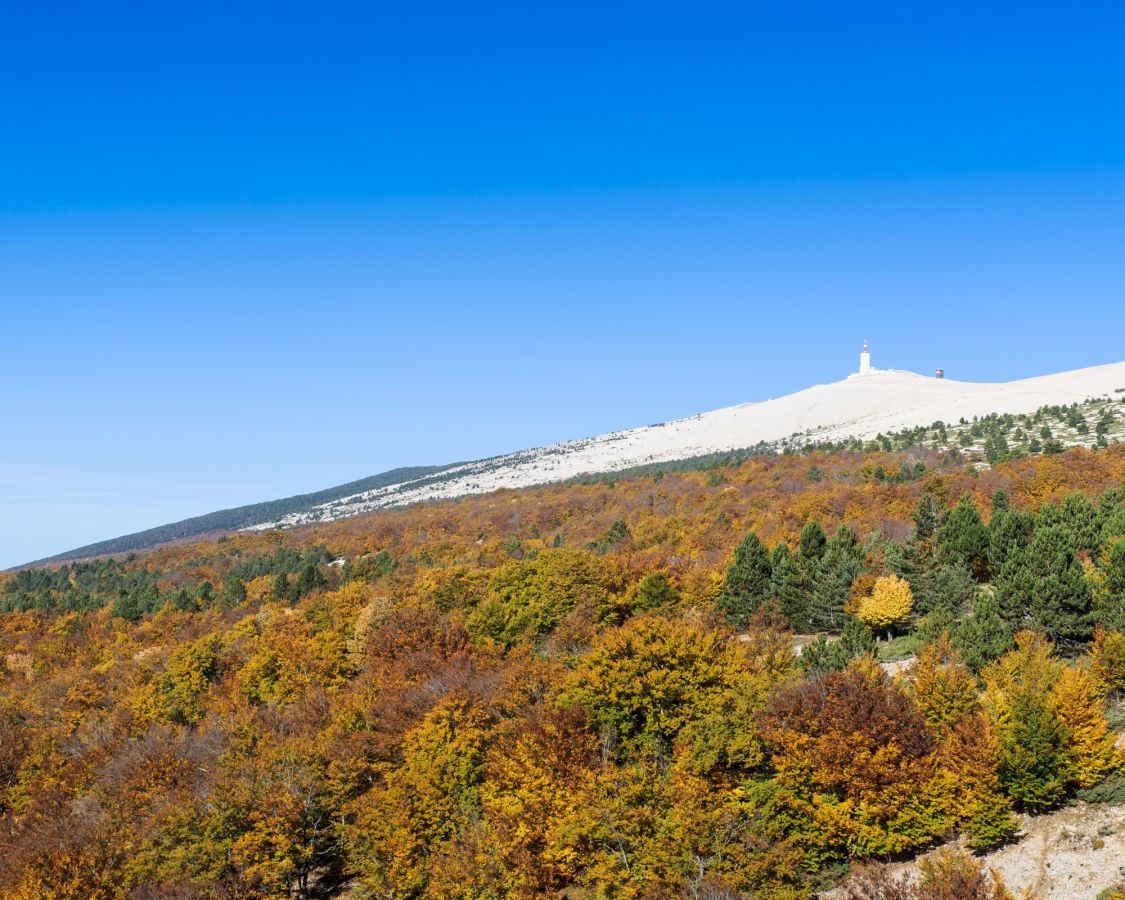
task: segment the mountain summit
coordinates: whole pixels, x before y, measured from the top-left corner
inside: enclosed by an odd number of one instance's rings
[[[1026,414],[1046,405],[1067,405],[1113,394],[1125,386],[1125,362],[1003,383],[973,383],[903,371],[873,369],[865,342],[860,372],[836,383],[818,385],[784,397],[730,407],[671,422],[560,443],[451,467],[437,474],[365,491],[255,526],[262,529],[328,521],[381,508],[568,479],[579,475],[602,473],[786,441],[797,445],[855,438],[865,440],[894,431],[994,414]]]
[[[243,529],[261,530],[331,521],[389,507],[538,484],[755,448],[769,450],[854,439],[866,441],[881,435],[943,422],[948,425],[994,414],[1029,414],[1044,406],[1067,406],[1095,398],[1119,398],[1125,391],[1125,362],[1104,365],[1004,383],[973,383],[903,371],[875,369],[865,341],[858,372],[834,383],[815,386],[783,397],[729,407],[670,422],[573,440],[467,463],[401,469],[319,492],[210,514],[77,549],[42,562],[125,552],[210,533]]]

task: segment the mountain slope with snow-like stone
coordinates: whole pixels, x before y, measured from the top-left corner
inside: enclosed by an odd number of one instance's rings
[[[432,475],[352,495],[253,528],[262,529],[329,521],[381,508],[568,479],[582,474],[602,473],[794,439],[801,443],[872,437],[894,431],[998,413],[1028,414],[1043,406],[1079,403],[1094,397],[1109,397],[1125,388],[1124,362],[1005,383],[972,383],[929,377],[903,371],[876,371],[763,402],[743,404],[671,422],[551,445],[452,467]]]

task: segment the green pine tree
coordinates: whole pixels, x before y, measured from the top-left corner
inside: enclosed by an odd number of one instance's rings
[[[958,623],[953,632],[954,644],[961,653],[967,666],[974,672],[978,672],[987,664],[1003,655],[1012,645],[1012,632],[1000,614],[999,603],[990,588],[983,588],[974,601],[972,614]]]
[[[939,508],[931,495],[925,494],[919,501],[914,514],[915,532],[918,540],[928,542],[932,540],[937,530],[939,522]]]
[[[1101,547],[1101,516],[1098,508],[1087,494],[1079,492],[1070,492],[1065,498],[1061,509],[1062,519],[1074,550],[1096,553]]]
[[[810,520],[800,534],[798,554],[807,559],[819,559],[826,549],[827,541],[826,535],[820,525],[814,520]]]
[[[994,515],[988,526],[988,547],[987,554],[990,568],[993,573],[999,573],[1010,556],[1023,550],[1029,545],[1035,521],[1034,515],[1014,510],[998,510]]]
[[[937,557],[943,562],[968,566],[979,580],[985,580],[988,572],[987,557],[989,541],[988,532],[971,497],[967,493],[944,519],[938,529],[935,538],[935,549]]]
[[[241,579],[230,574],[224,581],[221,595],[221,600],[224,605],[228,607],[235,607],[246,601],[246,593],[245,586]]]
[[[633,611],[639,613],[643,613],[658,609],[673,609],[679,602],[680,596],[663,571],[656,571],[648,574],[638,583],[633,602]],[[740,627],[745,627],[745,623],[741,623]]]
[[[1061,649],[1074,651],[1089,641],[1093,633],[1094,621],[1091,590],[1065,527],[1056,525],[1037,529],[1028,548],[1008,558],[996,580],[996,591],[1001,615],[1013,630],[1028,628],[1041,631]]]
[[[292,596],[291,588],[286,573],[280,572],[275,576],[271,586],[270,594],[272,599],[279,602],[286,602],[290,600]]]
[[[815,562],[808,558],[804,558],[804,564],[808,567],[811,590],[805,610],[809,625],[815,630],[838,632],[845,626],[844,608],[849,597],[852,585],[861,570],[863,559],[863,552],[855,532],[846,526],[841,526],[826,544],[823,552]]]
[[[754,532],[749,532],[735,549],[733,561],[727,569],[723,592],[717,603],[734,625],[740,628],[745,628],[753,612],[758,609],[770,593],[772,566],[769,552]]]
[[[198,608],[196,600],[185,587],[181,587],[173,597],[172,601],[174,608],[180,611],[194,611]]]
[[[1101,625],[1110,630],[1125,631],[1125,540],[1118,540],[1109,547],[1105,565],[1105,580],[1106,594],[1096,611],[1096,618]]]
[[[913,591],[917,593],[923,589],[923,579],[930,559],[926,544],[917,539],[917,531],[905,543],[887,542],[883,545],[884,564],[895,574],[909,582]]]
[[[140,592],[123,587],[119,592],[114,604],[113,615],[123,618],[132,623],[139,622],[146,612],[146,606]]]
[[[310,593],[315,589],[326,586],[326,580],[316,563],[310,561],[304,565],[298,575],[290,592],[292,600],[298,600]]]
[[[990,465],[994,465],[1009,458],[1009,445],[1003,433],[999,431],[994,431],[989,433],[985,441],[984,448],[985,457]]]
[[[876,652],[877,642],[874,633],[868,625],[856,618],[849,616],[845,622],[840,640],[837,642],[847,656],[848,661],[865,654]]]
[[[923,615],[938,612],[947,613],[956,619],[964,615],[970,606],[978,588],[968,568],[962,565],[940,563],[931,567],[917,583],[912,585],[916,610]]]
[[[816,560],[810,560],[799,553],[782,555],[773,566],[773,587],[779,607],[793,628],[801,634],[817,630],[812,620],[810,605],[814,582],[814,574],[818,566]]]

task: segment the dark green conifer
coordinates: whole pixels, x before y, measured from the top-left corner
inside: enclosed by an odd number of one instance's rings
[[[286,573],[282,572],[275,576],[271,586],[270,595],[273,600],[281,602],[286,602],[290,600],[292,595],[290,585]]]
[[[1125,511],[1125,488],[1118,486],[1106,490],[1098,497],[1099,518],[1103,523],[1116,512]]]
[[[815,560],[801,556],[808,573],[811,589],[805,611],[806,620],[814,630],[840,631],[845,623],[844,611],[852,586],[862,567],[863,552],[855,532],[847,526],[841,526],[827,543],[821,556]]]
[[[724,588],[718,602],[720,607],[737,627],[745,628],[751,615],[770,594],[772,566],[769,552],[754,532],[749,532],[735,549],[733,560],[727,570]]]
[[[841,671],[846,667],[847,661],[844,657],[839,641],[830,641],[824,634],[820,634],[814,639],[801,647],[797,663],[806,674],[816,674],[834,671]]]
[[[953,640],[969,668],[977,673],[988,663],[998,658],[1012,646],[1012,632],[1000,614],[999,604],[990,588],[983,588],[974,601],[972,615],[962,620],[953,631]]]
[[[787,559],[790,555],[790,550],[786,541],[780,541],[774,548],[770,555],[770,563],[772,571],[776,571],[781,564],[783,560]]]
[[[633,603],[634,612],[643,613],[658,609],[673,609],[679,602],[680,596],[663,571],[657,571],[647,574],[638,584]],[[739,627],[745,627],[745,623],[739,623]]]
[[[1013,631],[1025,628],[1041,631],[1062,650],[1075,651],[1092,637],[1093,630],[1092,595],[1081,565],[1070,542],[1070,536],[1063,526],[1051,526],[1037,529],[1027,550],[1009,556],[997,578],[996,591],[1001,615]]]
[[[943,562],[968,566],[979,580],[984,580],[987,575],[988,532],[971,497],[967,493],[944,519],[937,531],[935,539],[936,556]]]
[[[778,605],[792,627],[799,633],[805,633],[817,630],[811,616],[810,601],[814,584],[813,579],[816,563],[799,553],[787,555],[779,559],[773,570],[773,581]]]
[[[873,631],[868,625],[856,618],[849,616],[845,622],[839,644],[849,661],[867,653],[871,653],[876,650],[877,642]]]
[[[925,546],[916,539],[916,533],[912,533],[911,537],[903,544],[887,541],[883,547],[884,564],[890,571],[909,582],[913,591],[917,593],[920,589],[928,558]]]
[[[241,580],[235,576],[231,575],[224,579],[221,595],[221,599],[224,605],[231,607],[237,606],[246,601],[246,593],[245,586]]]
[[[1125,540],[1118,540],[1110,546],[1107,556],[1105,568],[1106,594],[1096,612],[1096,620],[1107,629],[1125,631]]]
[[[175,608],[180,611],[194,611],[197,607],[196,599],[188,591],[185,587],[181,587],[173,597],[172,603]]]
[[[839,640],[831,641],[823,634],[802,647],[799,664],[803,671],[810,674],[832,671],[842,671],[850,661],[867,653],[874,652],[876,645],[875,636],[869,627],[855,618],[848,617]]]
[[[985,458],[990,465],[994,465],[1009,458],[1009,445],[1003,433],[999,431],[991,431],[985,440],[984,449]]]
[[[1028,513],[1009,509],[995,513],[988,526],[988,557],[990,569],[994,573],[999,573],[1008,557],[1025,549],[1029,545],[1034,524],[1034,516]]]
[[[922,614],[944,612],[955,618],[961,618],[969,608],[976,592],[977,585],[967,567],[963,565],[945,564],[935,564],[919,581],[918,587],[914,589],[915,609]]]
[[[827,538],[822,528],[814,519],[806,524],[799,537],[799,554],[807,559],[819,559],[826,548]]]
[[[138,591],[122,588],[119,592],[114,604],[113,615],[123,618],[132,623],[138,622],[144,616],[146,609],[143,600]]]
[[[310,593],[315,589],[326,586],[326,580],[316,563],[310,561],[304,565],[298,575],[290,592],[292,599],[298,600]]]
[[[1065,498],[1061,511],[1064,526],[1068,533],[1072,547],[1077,551],[1085,550],[1094,554],[1100,549],[1101,539],[1101,518],[1098,508],[1087,494],[1079,492],[1069,492]]]

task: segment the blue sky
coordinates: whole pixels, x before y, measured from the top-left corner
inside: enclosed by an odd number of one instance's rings
[[[1118,4],[1010,5],[809,4],[763,4],[99,4],[4,4],[0,11],[0,379],[4,426],[0,452],[0,567],[205,511],[324,487],[401,465],[461,460],[779,395],[851,372],[863,337],[871,338],[876,364],[997,381],[1125,358],[1125,70],[1120,55],[1125,16]]]

